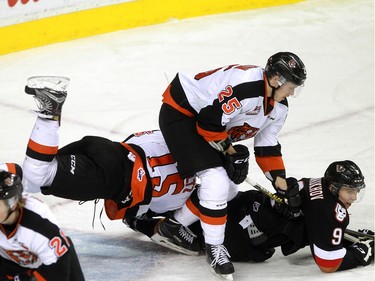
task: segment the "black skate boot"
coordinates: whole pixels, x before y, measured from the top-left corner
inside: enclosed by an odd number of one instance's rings
[[[188,227],[185,227],[179,223],[173,218],[167,218],[157,225],[157,232],[150,239],[158,244],[176,251],[188,255],[198,255],[202,252],[202,248],[198,238]]]
[[[53,76],[36,76],[28,78],[27,84],[25,88],[25,92],[35,98],[39,111],[35,111],[40,118],[49,119],[59,121],[61,120],[61,115],[62,107],[65,101],[67,95],[66,88],[71,80],[67,77]]]
[[[210,265],[212,269],[212,271],[215,275],[224,280],[233,280],[232,272],[233,274],[234,272],[234,268],[233,264],[229,261],[230,256],[227,250],[224,245],[215,245],[207,244],[206,242],[206,249],[207,261]]]

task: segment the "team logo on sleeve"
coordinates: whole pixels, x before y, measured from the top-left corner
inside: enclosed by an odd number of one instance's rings
[[[336,219],[340,222],[344,221],[345,217],[346,219],[347,213],[347,212],[345,208],[338,203],[337,203],[335,208],[335,212],[336,216],[335,214]]]

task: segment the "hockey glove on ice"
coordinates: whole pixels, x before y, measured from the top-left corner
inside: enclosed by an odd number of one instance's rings
[[[236,150],[236,153],[230,154],[226,154],[225,157],[224,163],[224,167],[227,172],[228,176],[235,184],[239,184],[243,182],[246,178],[248,174],[249,164],[249,151],[247,147],[243,145],[236,145],[232,147]]]
[[[374,240],[370,239],[355,243],[349,247],[348,246],[348,250],[352,252],[359,263],[365,266],[369,265],[374,258]]]
[[[291,177],[286,179],[287,185],[288,186],[287,190],[285,190],[277,189],[277,192],[280,197],[284,199],[285,204],[276,204],[275,207],[279,212],[291,219],[295,219],[301,216],[302,213],[301,208],[301,198],[299,194],[299,188],[297,180]]]
[[[361,233],[368,235],[370,235],[374,236],[374,232],[368,229],[359,229],[358,232]],[[362,236],[359,236],[360,239]]]

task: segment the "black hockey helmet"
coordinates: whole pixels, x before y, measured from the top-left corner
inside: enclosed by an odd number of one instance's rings
[[[6,171],[0,171],[0,200],[7,200],[14,199],[17,201],[21,198],[22,198],[23,187],[21,178],[17,175]],[[15,200],[10,200],[13,201]]]
[[[365,187],[364,177],[359,167],[352,161],[348,160],[338,161],[331,163],[325,172],[324,179],[326,186],[334,186],[332,191],[336,196],[341,186],[346,186],[351,188],[355,188],[358,192]]]
[[[285,80],[293,83],[298,86],[302,86],[306,80],[307,74],[305,66],[301,59],[296,55],[290,52],[278,52],[269,58],[266,65],[265,70],[266,75],[268,79],[275,75],[282,76]]]

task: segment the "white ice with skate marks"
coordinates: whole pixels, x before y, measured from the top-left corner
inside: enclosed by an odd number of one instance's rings
[[[23,162],[28,137],[36,119],[28,111],[35,106],[33,100],[22,92],[28,77],[42,75],[69,76],[68,97],[64,105],[61,130],[61,146],[87,135],[99,135],[120,141],[131,133],[158,128],[158,114],[161,102],[161,96],[167,85],[178,71],[199,72],[234,63],[264,65],[269,56],[279,51],[291,51],[300,55],[307,67],[308,77],[302,93],[295,99],[289,98],[290,113],[280,136],[288,176],[301,177],[320,177],[331,161],[349,159],[354,160],[361,168],[366,178],[366,195],[362,202],[350,207],[351,220],[350,227],[354,229],[365,227],[374,229],[374,52],[373,0],[309,0],[299,4],[177,21],[78,40],[34,49],[0,57],[0,145],[0,162]],[[102,214],[103,229],[98,218],[103,203],[98,203],[94,230],[91,225],[95,205],[91,201],[82,205],[50,196],[46,197],[38,195],[48,203],[66,231],[74,240],[87,281],[113,280],[172,281],[218,281],[211,272],[204,256],[190,257],[169,251],[125,227],[120,221],[111,222]],[[234,280],[300,281],[323,280],[357,281],[374,280],[374,266],[330,274],[321,273],[313,261],[309,249],[306,248],[293,255],[284,258],[278,249],[271,259],[263,263],[235,263]],[[250,175],[257,183],[272,189],[251,157]],[[252,147],[251,139],[246,144]],[[242,189],[249,188],[243,183]]]

